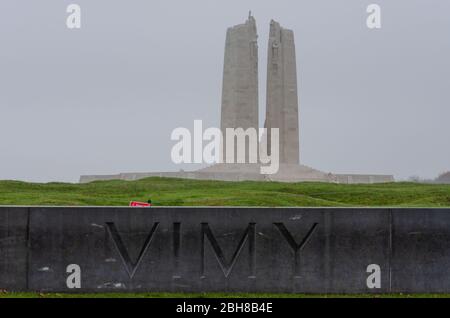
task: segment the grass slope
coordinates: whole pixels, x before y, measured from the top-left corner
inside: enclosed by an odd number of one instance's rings
[[[313,207],[380,206],[415,207],[450,207],[450,185],[421,184],[413,183],[395,183],[364,185],[351,185],[320,183],[288,183],[266,182],[231,182],[192,180],[164,178],[148,178],[137,181],[102,181],[85,184],[53,183],[43,184],[14,181],[0,181],[0,205],[47,205],[70,206],[127,206],[130,200],[138,200],[145,201],[150,197],[156,206],[309,206]]]

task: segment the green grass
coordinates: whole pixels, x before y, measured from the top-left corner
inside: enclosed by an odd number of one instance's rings
[[[127,206],[130,200],[138,200],[145,201],[150,197],[155,205],[160,206],[282,206],[339,207],[373,207],[377,206],[414,207],[450,207],[450,185],[423,184],[413,183],[394,183],[363,185],[350,185],[323,183],[288,183],[266,182],[230,182],[159,178],[148,178],[137,181],[102,181],[85,184],[53,183],[42,184],[13,181],[0,181],[0,205],[38,205],[61,206]]]

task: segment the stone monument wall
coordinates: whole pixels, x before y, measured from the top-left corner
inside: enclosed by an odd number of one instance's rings
[[[286,208],[155,207],[150,208],[74,207],[0,207],[0,289],[11,290],[70,292],[269,292],[318,293],[450,293],[450,209]],[[78,272],[80,281],[79,289],[71,283]]]

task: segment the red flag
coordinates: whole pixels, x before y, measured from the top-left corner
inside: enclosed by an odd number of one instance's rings
[[[135,201],[131,201],[129,205],[131,207],[149,207],[152,205],[149,203]]]

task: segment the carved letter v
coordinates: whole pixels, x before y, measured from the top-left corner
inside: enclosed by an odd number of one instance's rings
[[[154,224],[150,232],[145,241],[144,245],[141,250],[137,259],[136,262],[132,262],[128,252],[114,223],[112,222],[106,222],[107,228],[109,233],[120,256],[130,278],[132,278],[137,270],[149,247],[152,240],[154,234],[159,224],[158,222]]]

